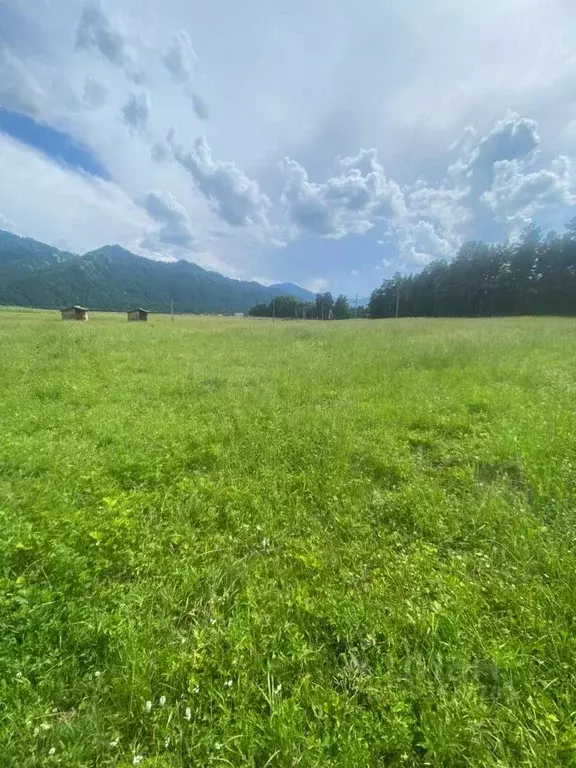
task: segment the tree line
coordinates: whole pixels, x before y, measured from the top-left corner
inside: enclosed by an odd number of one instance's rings
[[[497,315],[576,315],[576,217],[566,227],[565,233],[559,234],[553,231],[545,235],[540,228],[531,224],[517,241],[499,244],[491,244],[475,241],[464,244],[452,261],[437,260],[429,264],[419,273],[404,275],[397,273],[372,293],[368,308],[369,317],[374,318],[420,316],[429,317],[483,317]]]
[[[303,302],[292,296],[278,296],[274,298],[267,304],[258,304],[249,309],[249,315],[256,317],[271,317],[289,319],[342,320],[356,317],[367,317],[367,311],[366,307],[351,308],[346,295],[340,294],[335,300],[330,292],[316,294],[315,302]]]

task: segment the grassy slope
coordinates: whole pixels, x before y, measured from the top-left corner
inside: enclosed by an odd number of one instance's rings
[[[192,766],[547,766],[575,764],[575,639],[573,628],[575,601],[576,325],[574,320],[400,321],[303,324],[229,319],[154,319],[147,325],[128,324],[123,316],[95,315],[88,324],[63,323],[56,314],[4,312],[0,314],[0,579],[0,765],[5,766],[131,766]]]

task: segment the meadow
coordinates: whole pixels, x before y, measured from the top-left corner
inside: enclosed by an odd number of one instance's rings
[[[547,318],[317,322],[153,316],[148,324],[128,324],[125,315],[92,314],[88,323],[62,322],[57,312],[0,311],[0,764],[1,768],[250,766],[255,768],[517,767],[576,765],[576,320]]]

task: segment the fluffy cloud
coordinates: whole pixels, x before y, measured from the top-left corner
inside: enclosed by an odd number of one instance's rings
[[[335,164],[337,175],[322,183],[311,182],[305,169],[297,162],[288,158],[283,161],[282,166],[287,178],[282,198],[290,221],[297,232],[337,239],[350,234],[363,234],[372,228],[378,219],[393,219],[405,213],[404,199],[400,187],[386,176],[383,168],[378,161],[377,150],[361,150],[356,157],[337,157]]]
[[[84,252],[109,243],[121,243],[126,247],[136,251],[143,234],[155,231],[154,222],[116,184],[82,173],[78,173],[47,159],[44,155],[0,134],[0,178],[10,180],[10,184],[0,184],[0,213],[12,223],[14,231],[50,243],[56,243],[64,238],[72,251]]]
[[[424,265],[434,258],[448,258],[455,253],[454,243],[440,234],[432,223],[428,221],[419,221],[411,225],[400,226],[396,231],[397,243],[402,266],[408,268],[420,265]]]
[[[538,215],[561,210],[576,203],[572,167],[568,158],[561,156],[541,168],[540,139],[537,122],[509,111],[503,119],[496,122],[492,129],[481,138],[472,126],[449,148],[458,153],[457,160],[449,166],[445,177],[438,185],[431,187],[421,180],[406,191],[407,217],[396,229],[397,244],[404,263],[425,263],[432,258],[453,256],[465,239],[515,236]]]
[[[40,114],[45,100],[45,93],[33,75],[25,65],[11,50],[7,44],[0,39],[0,107],[5,109],[23,113],[33,117]]]
[[[201,120],[206,120],[210,114],[207,102],[192,88],[192,83],[198,64],[198,58],[193,48],[191,40],[186,30],[180,30],[172,39],[170,46],[163,60],[174,81],[184,87],[184,91],[191,102],[195,113]]]
[[[151,108],[150,97],[147,91],[139,93],[132,93],[123,108],[123,115],[125,123],[131,130],[145,132],[150,114]]]
[[[497,122],[490,132],[479,141],[476,145],[471,147],[466,158],[466,148],[470,146],[470,138],[473,133],[469,127],[466,131],[463,144],[464,154],[450,170],[451,175],[460,181],[469,185],[472,194],[481,194],[493,184],[495,165],[500,162],[512,161],[527,157],[537,148],[540,142],[537,123],[533,120],[521,117],[515,113],[508,112],[504,119]]]
[[[172,136],[170,144],[173,156],[177,163],[189,173],[198,189],[209,201],[222,218],[232,227],[241,227],[253,224],[266,225],[268,211],[271,206],[269,198],[260,192],[257,182],[249,178],[233,163],[214,160],[209,146],[205,138],[201,137],[196,140],[191,151],[187,151],[177,144]]]
[[[191,248],[194,244],[195,240],[189,216],[185,209],[168,190],[150,191],[144,202],[144,208],[151,217],[161,225],[159,231],[145,241],[145,247],[149,247],[156,251],[159,245],[175,246],[181,248]]]
[[[510,111],[483,136],[471,127],[466,128],[460,138],[448,150],[456,154],[456,160],[447,166],[444,177],[432,186],[424,180],[402,187],[385,174],[375,149],[363,150],[353,157],[337,157],[334,163],[335,175],[321,183],[311,182],[305,168],[293,160],[285,159],[282,165],[287,178],[282,198],[292,229],[292,238],[303,233],[314,237],[339,239],[351,234],[364,234],[378,226],[390,236],[397,253],[398,264],[408,268],[425,264],[433,258],[451,258],[466,239],[514,236],[537,215],[576,204],[572,168],[568,158],[560,157],[541,168],[542,157],[538,150],[540,139],[537,122]]]
[[[114,28],[105,12],[100,0],[87,0],[84,6],[76,33],[76,46],[78,50],[86,50],[98,53],[111,64],[121,68],[129,78],[140,83],[143,77],[137,68],[134,52],[129,45],[128,36],[118,29]]]
[[[483,194],[482,200],[494,213],[498,220],[505,223],[521,220],[528,224],[537,212],[548,207],[559,208],[576,204],[576,199],[570,159],[561,156],[547,169],[529,172],[525,172],[521,163],[516,160],[497,162],[494,168],[494,180],[490,189]]]
[[[194,71],[198,63],[198,58],[193,48],[191,40],[188,34],[185,30],[180,30],[177,34],[173,36],[170,47],[164,57],[164,63],[176,82],[185,84],[191,81]]]
[[[327,280],[323,278],[316,278],[309,280],[306,284],[306,289],[314,293],[324,292],[327,289],[329,284]]]
[[[83,106],[87,109],[99,109],[105,104],[107,97],[107,90],[105,86],[89,75],[85,80],[83,93],[81,101]]]
[[[208,103],[199,94],[192,90],[190,97],[192,101],[192,105],[195,113],[198,118],[202,120],[207,120],[210,114]]]

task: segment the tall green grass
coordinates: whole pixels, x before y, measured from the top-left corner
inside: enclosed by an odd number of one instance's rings
[[[558,319],[281,322],[218,318],[152,318],[148,324],[128,324],[122,315],[92,315],[88,323],[63,323],[56,313],[1,312],[0,328],[0,765],[12,768],[114,766],[173,768],[192,766],[350,766],[551,766],[576,764],[576,688],[574,614],[576,606],[576,321]]]

